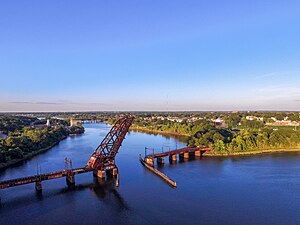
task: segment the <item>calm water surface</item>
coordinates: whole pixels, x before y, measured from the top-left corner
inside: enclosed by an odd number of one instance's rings
[[[34,184],[27,185],[1,190],[2,205],[0,209],[0,224],[122,224],[226,224],[230,225],[251,224],[300,224],[300,154],[280,154],[233,158],[206,158],[171,165],[167,162],[161,170],[177,182],[178,187],[173,189],[160,179],[142,167],[138,160],[138,154],[144,153],[144,147],[154,147],[161,150],[162,145],[169,146],[173,148],[186,146],[185,144],[173,138],[167,138],[160,135],[154,135],[131,132],[125,139],[117,157],[117,162],[120,173],[120,186],[116,188],[113,180],[107,182],[102,185],[89,173],[76,176],[76,190],[68,190],[64,178],[43,182],[43,191],[41,196],[35,193]],[[86,134],[68,138],[52,149],[18,166],[0,172],[0,180],[8,179],[35,174],[37,165],[41,165],[42,173],[64,169],[64,157],[69,156],[73,161],[73,167],[81,167],[86,164],[91,154],[111,127],[104,124],[86,124]]]

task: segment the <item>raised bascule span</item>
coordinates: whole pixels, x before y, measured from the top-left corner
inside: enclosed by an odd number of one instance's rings
[[[99,177],[103,176],[105,171],[112,170],[113,175],[117,174],[117,168],[115,164],[115,158],[121,145],[123,140],[125,137],[128,130],[131,125],[133,120],[133,116],[127,116],[118,120],[107,135],[105,137],[101,143],[94,152],[88,162],[87,167],[88,168],[93,170],[95,175],[99,176]]]
[[[19,178],[3,181],[0,182],[0,189],[3,189],[26,184],[32,183],[36,183],[36,190],[42,190],[42,181],[66,177],[66,180],[69,187],[75,185],[75,175],[89,172],[93,172],[96,177],[104,178],[106,173],[112,174],[113,176],[118,175],[118,171],[117,167],[115,163],[115,158],[122,143],[133,121],[134,117],[129,115],[119,118],[111,129],[93,153],[86,166],[79,168],[72,169],[72,166],[67,167],[65,170],[59,171]],[[66,162],[71,163],[67,159]]]

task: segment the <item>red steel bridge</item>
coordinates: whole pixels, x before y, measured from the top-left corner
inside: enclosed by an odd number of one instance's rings
[[[186,147],[181,149],[171,150],[167,151],[158,153],[154,153],[154,149],[152,148],[145,148],[145,157],[144,161],[148,164],[152,166],[154,165],[154,161],[155,157],[157,159],[157,163],[162,164],[164,164],[164,157],[169,157],[169,160],[171,163],[177,161],[177,155],[179,155],[179,158],[182,159],[187,159],[191,157],[200,157],[206,152],[211,151],[211,149],[207,147]],[[152,151],[152,154],[148,154],[147,156],[147,151],[150,151],[148,150]]]
[[[36,183],[36,190],[42,190],[41,182],[47,180],[55,179],[63,177],[66,177],[67,184],[70,186],[75,184],[75,175],[89,172],[93,172],[97,176],[101,178],[105,178],[105,172],[109,173],[113,175],[118,175],[118,171],[117,167],[115,163],[115,158],[122,143],[132,123],[134,117],[129,115],[121,118],[114,124],[109,132],[105,137],[100,144],[93,153],[86,166],[81,168],[77,168],[73,169],[71,160],[65,159],[68,166],[62,171],[53,172],[42,174],[3,181],[0,182],[0,189],[3,189],[26,184],[31,183]]]

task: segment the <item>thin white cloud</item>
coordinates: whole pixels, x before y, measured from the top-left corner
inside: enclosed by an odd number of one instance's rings
[[[274,72],[269,72],[271,73],[267,73],[255,76],[255,79],[261,79],[268,78],[276,76],[276,73]]]

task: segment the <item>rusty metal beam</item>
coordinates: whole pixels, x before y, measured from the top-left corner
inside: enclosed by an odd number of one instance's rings
[[[96,170],[107,170],[111,169],[115,167],[115,157],[129,129],[131,125],[134,118],[135,117],[129,116],[125,116],[117,120],[117,121],[94,152],[88,162],[87,167]]]

